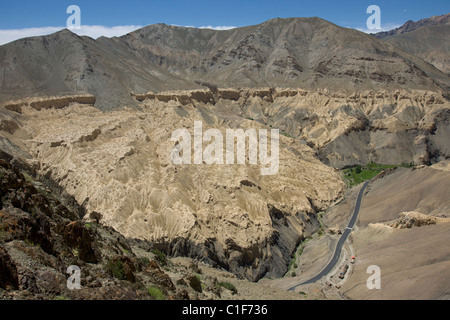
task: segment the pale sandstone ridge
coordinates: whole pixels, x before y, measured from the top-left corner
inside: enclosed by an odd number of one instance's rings
[[[257,122],[245,119],[210,103],[198,102],[207,96],[207,92],[185,93],[197,102],[183,106],[178,100],[169,99],[165,102],[158,99],[144,101],[139,109],[103,112],[91,106],[75,103],[63,108],[38,109],[25,105],[21,106],[21,114],[4,109],[1,116],[18,125],[14,132],[1,131],[1,136],[30,154],[28,161],[38,173],[53,179],[86,208],[87,212],[101,212],[103,224],[111,226],[128,237],[152,240],[174,255],[186,255],[219,265],[247,279],[256,280],[265,275],[276,276],[284,273],[292,252],[299,241],[317,228],[316,211],[324,209],[340,197],[345,186],[338,171],[321,163],[312,148],[280,135],[280,163],[278,175],[262,177],[259,165],[174,165],[169,157],[175,143],[171,139],[172,130],[186,127],[191,133],[195,121],[202,121],[204,131],[210,128],[218,128],[225,134],[226,128],[269,128]]]
[[[450,143],[448,139],[450,119],[450,104],[447,98],[440,93],[421,90],[374,91],[370,90],[347,94],[326,90],[309,90],[290,88],[253,88],[235,89],[227,88],[208,92],[203,90],[162,92],[136,96],[139,101],[172,101],[183,105],[201,102],[215,105],[225,110],[229,110],[241,116],[281,130],[288,135],[299,139],[318,151],[320,159],[325,163],[340,168],[350,165],[365,164],[371,161],[389,164],[402,164],[403,162],[428,165],[445,159],[450,156]]]
[[[450,171],[450,160],[445,160],[443,161],[442,161],[433,165],[432,164],[432,168],[439,170],[446,171]]]

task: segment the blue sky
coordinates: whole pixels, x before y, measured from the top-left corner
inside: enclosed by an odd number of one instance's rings
[[[365,12],[369,5],[378,5],[381,9],[381,29],[386,30],[399,26],[408,20],[418,20],[435,15],[450,13],[450,0],[398,0],[394,1],[378,0],[351,0],[347,1],[325,0],[304,1],[300,0],[259,1],[251,0],[183,0],[169,1],[135,0],[120,1],[114,0],[105,1],[93,0],[51,0],[47,1],[19,0],[14,1],[0,0],[0,44],[22,37],[53,32],[65,27],[69,16],[66,12],[68,5],[78,5],[81,10],[81,21],[82,29],[78,32],[95,38],[101,35],[111,36],[124,34],[142,26],[157,23],[162,23],[186,26],[221,28],[237,27],[256,24],[277,17],[306,17],[317,16],[341,26],[353,28],[365,31],[367,18],[371,16]]]

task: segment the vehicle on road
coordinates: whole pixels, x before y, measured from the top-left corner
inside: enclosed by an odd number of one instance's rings
[[[344,279],[346,273],[349,267],[349,265],[347,264],[342,268],[342,272],[341,270],[339,277],[340,279]]]

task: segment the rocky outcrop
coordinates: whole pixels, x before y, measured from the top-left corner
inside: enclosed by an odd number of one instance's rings
[[[91,95],[72,95],[68,96],[48,97],[32,98],[24,99],[20,101],[12,102],[8,102],[3,104],[3,108],[18,113],[22,113],[22,107],[29,106],[37,110],[53,108],[58,109],[68,107],[72,103],[94,105],[96,101],[95,96]]]
[[[7,290],[11,290],[18,289],[19,285],[18,275],[17,272],[17,268],[11,258],[7,251],[0,243],[0,287]]]
[[[231,89],[218,89],[218,96],[220,99],[231,100],[235,101],[239,100],[240,97],[241,99],[241,92],[240,90],[229,88]]]
[[[208,104],[215,104],[215,96],[211,91],[207,90],[188,90],[184,91],[171,91],[155,93],[140,94],[130,93],[136,100],[141,102],[147,100],[154,100],[164,102],[168,102],[172,101],[180,103],[181,105],[185,105],[197,102]]]
[[[389,226],[397,229],[401,229],[425,226],[430,225],[436,225],[436,217],[431,216],[419,213],[420,212],[403,212],[399,214],[398,219]]]
[[[60,196],[53,192],[50,185],[45,187],[25,172],[27,178],[11,163],[12,157],[2,157],[0,164],[0,174],[1,184],[0,197],[1,201],[0,220],[0,299],[80,299],[84,300],[95,299],[155,299],[149,293],[146,286],[155,285],[169,295],[190,299],[185,289],[176,287],[171,281],[169,276],[160,269],[150,253],[140,257],[135,255],[131,246],[138,244],[144,248],[151,248],[152,244],[128,240],[111,228],[104,228],[94,222],[88,223],[81,221],[72,207],[66,207],[58,200]],[[69,265],[80,267],[81,273],[81,288],[72,290],[67,286],[68,276],[66,272]]]
[[[150,277],[154,283],[168,289],[173,290],[176,288],[170,277],[165,273],[163,272],[157,262],[153,261],[150,261],[144,268],[143,273]]]
[[[89,230],[83,225],[81,221],[77,220],[72,222],[63,222],[59,224],[57,228],[58,232],[62,235],[64,240],[67,244],[78,252],[78,257],[82,260],[88,263],[96,263],[101,259],[97,244],[94,238],[91,234]]]
[[[7,119],[5,119],[0,121],[0,130],[2,130],[9,133],[10,134],[14,134],[14,133],[19,127],[17,123],[13,120]]]

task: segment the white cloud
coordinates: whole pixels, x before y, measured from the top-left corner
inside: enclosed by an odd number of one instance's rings
[[[38,36],[50,34],[58,31],[64,28],[60,27],[42,27],[40,28],[34,28],[14,29],[0,30],[0,45],[8,43],[15,40],[27,37]]]
[[[108,27],[97,25],[90,26],[88,25],[82,25],[80,29],[70,30],[73,32],[81,36],[88,36],[95,39],[102,36],[109,37],[115,37],[122,36],[138,29],[142,28],[142,26],[135,25],[131,25],[119,26]]]
[[[366,27],[357,27],[353,29],[355,29],[362,32],[370,34],[372,33],[376,33],[380,32],[389,31],[397,28],[401,26],[402,25],[392,24],[382,24],[380,29],[369,29]]]
[[[172,26],[181,27],[191,28],[204,29],[221,30],[228,30],[233,29],[238,27],[235,26],[205,26],[197,27],[189,25],[187,26],[183,26],[172,24]]]
[[[102,36],[111,37],[121,36],[141,28],[144,26],[136,25],[129,25],[108,27],[99,25],[81,25],[80,29],[71,29],[71,31],[81,36],[88,36],[95,39]],[[55,33],[67,27],[42,27],[34,28],[12,29],[0,29],[0,45],[8,43],[22,38],[47,35]],[[199,29],[227,30],[237,28],[233,26],[203,26]],[[198,28],[193,26],[185,26],[187,27]]]
[[[71,31],[79,35],[88,36],[95,39],[101,36],[110,37],[121,36],[138,29],[143,27],[135,25],[117,26],[109,27],[97,25],[90,26],[88,25],[82,25],[80,29],[75,29]],[[57,32],[65,28],[66,27],[41,27],[37,28],[9,29],[0,30],[0,45],[2,45],[18,39],[29,37],[39,36],[46,35]]]
[[[203,26],[198,28],[202,29],[206,29],[221,30],[228,30],[233,29],[238,27],[235,26]]]

